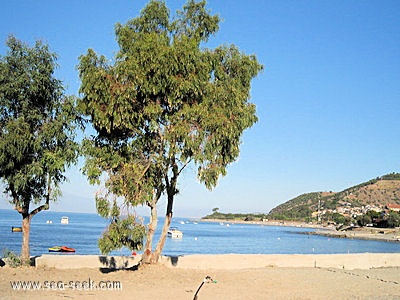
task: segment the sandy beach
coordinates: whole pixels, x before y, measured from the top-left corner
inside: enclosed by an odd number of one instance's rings
[[[58,256],[52,263],[58,260],[58,264],[51,266],[45,265],[46,258],[36,267],[14,269],[7,266],[0,268],[0,299],[52,299],[56,298],[79,299],[192,299],[198,288],[207,275],[213,279],[204,284],[198,294],[198,299],[400,299],[400,254],[353,254],[351,255],[325,255],[311,258],[318,261],[321,266],[303,267],[309,264],[310,256],[298,255],[198,255],[182,257],[171,262],[171,258],[164,257],[159,265],[145,265],[138,268],[133,267],[128,270],[119,270],[95,267],[89,268],[65,268],[61,266],[74,266],[73,259],[78,265],[83,258],[71,256]],[[15,288],[15,284],[21,281],[34,281],[41,284],[40,290],[24,290]],[[346,262],[347,266],[337,267],[328,267],[340,263]],[[14,289],[10,285],[14,282]],[[358,262],[351,266],[354,261]]]

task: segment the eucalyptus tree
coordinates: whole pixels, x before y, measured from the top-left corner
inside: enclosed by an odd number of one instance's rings
[[[66,179],[63,174],[67,167],[75,162],[79,147],[74,140],[75,134],[75,126],[78,119],[75,114],[74,98],[64,96],[62,83],[53,76],[56,66],[56,54],[50,52],[48,46],[38,40],[32,48],[12,36],[7,39],[8,53],[0,59],[0,178],[5,188],[4,192],[9,196],[10,202],[22,217],[23,234],[21,256],[23,262],[28,264],[30,252],[29,248],[30,226],[32,217],[40,211],[49,209],[50,201],[55,200],[60,194],[59,184]]]
[[[173,214],[174,199],[178,192],[178,179],[188,165],[196,166],[198,179],[209,189],[215,187],[220,176],[226,175],[228,165],[237,159],[243,131],[251,126],[257,121],[255,105],[249,102],[251,81],[262,69],[255,56],[242,53],[236,46],[220,46],[212,50],[205,47],[207,40],[219,30],[219,16],[210,14],[205,1],[197,2],[190,0],[172,17],[164,1],[150,1],[137,17],[130,20],[125,24],[116,24],[115,31],[119,49],[112,61],[90,49],[80,58],[79,69],[81,81],[81,91],[80,107],[95,129],[95,135],[85,140],[84,145],[86,160],[84,171],[92,182],[105,181],[105,190],[96,196],[97,205],[104,216],[110,216],[116,202],[127,207],[147,204],[151,211],[143,257],[143,262],[157,262],[164,245]],[[110,250],[114,240],[116,248],[122,245],[124,240],[131,249],[141,246],[139,231],[143,233],[141,226],[131,226],[137,229],[135,237],[129,236],[125,238],[119,232],[126,232],[116,225],[122,220],[113,216],[113,228],[109,228],[100,243],[100,248]],[[154,250],[152,243],[154,232],[157,226],[157,204],[160,199],[166,199],[165,219],[160,239]],[[114,239],[119,235],[121,239]]]

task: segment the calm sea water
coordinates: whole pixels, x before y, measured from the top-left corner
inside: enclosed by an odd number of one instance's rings
[[[247,254],[311,254],[354,253],[400,252],[400,243],[383,242],[322,237],[323,236],[298,234],[312,229],[275,226],[265,226],[249,224],[225,224],[204,222],[181,218],[174,218],[171,225],[178,227],[184,234],[182,240],[167,239],[163,252],[164,255],[209,254],[224,254],[228,253]],[[64,213],[44,211],[33,217],[31,227],[30,247],[31,255],[38,255],[49,252],[47,248],[58,245],[64,245],[75,248],[78,254],[101,254],[96,243],[104,230],[107,223],[106,220],[95,214]],[[14,210],[0,210],[0,256],[5,248],[20,253],[22,233],[11,233],[11,226],[21,226],[21,216]],[[126,248],[111,253],[115,255],[129,255],[130,251]],[[62,216],[69,216],[69,224],[65,225],[60,222]],[[159,219],[159,227],[154,239],[158,240],[163,220]],[[145,222],[149,221],[145,217]],[[49,219],[52,223],[48,224]]]

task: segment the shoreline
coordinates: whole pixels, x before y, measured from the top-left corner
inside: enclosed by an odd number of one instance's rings
[[[400,243],[400,229],[396,228],[396,229],[362,228],[356,228],[351,230],[345,231],[319,230],[312,232],[308,232],[304,234],[327,236],[325,237],[339,238],[355,239],[364,240],[369,240],[385,242]]]
[[[335,227],[331,225],[327,226],[316,224],[311,224],[303,222],[289,221],[279,221],[275,220],[261,221],[223,220],[215,219],[202,219],[200,221],[229,224],[246,224],[266,226],[281,226],[316,229],[316,231],[303,232],[299,232],[299,234],[304,234],[317,235],[335,238],[360,239],[361,240],[371,240],[385,242],[389,242],[400,243],[400,228],[386,228],[364,227],[353,228],[352,230],[337,231]]]
[[[273,226],[292,227],[311,228],[320,229],[324,228],[328,229],[332,228],[333,229],[335,228],[332,226],[325,226],[318,224],[310,224],[305,222],[291,221],[267,220],[269,221],[252,221],[236,220],[214,219],[200,219],[201,222],[219,223],[230,224],[248,224],[252,225]]]

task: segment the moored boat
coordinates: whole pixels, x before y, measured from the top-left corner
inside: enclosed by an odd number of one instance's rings
[[[69,218],[65,216],[64,215],[61,219],[61,224],[69,224]]]
[[[175,227],[171,227],[168,231],[167,236],[168,234],[168,237],[175,239],[182,239],[183,235],[182,231],[179,230]]]
[[[75,252],[77,251],[73,248],[65,246],[56,246],[48,248],[48,251],[51,252]]]
[[[61,246],[56,246],[48,248],[48,251],[51,252],[61,252]]]
[[[22,227],[12,227],[12,232],[22,232]]]
[[[65,246],[61,246],[61,252],[75,252],[77,251],[73,248],[72,248]]]

